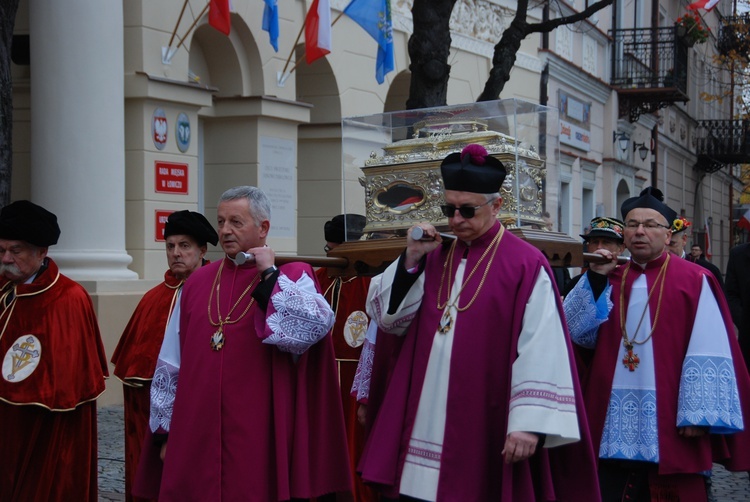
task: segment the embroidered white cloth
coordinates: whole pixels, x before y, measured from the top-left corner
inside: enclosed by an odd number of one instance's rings
[[[275,311],[267,317],[267,326],[272,331],[271,335],[264,339],[262,343],[274,345],[282,351],[299,355],[303,353],[313,345],[325,337],[332,327],[335,321],[335,316],[324,296],[317,292],[313,280],[304,272],[296,282],[288,278],[285,274],[280,273],[277,282],[280,290],[271,297],[271,303]]]
[[[370,321],[363,346],[350,393],[355,397],[356,401],[366,401],[369,397],[370,387],[377,337],[377,325],[374,321]]]
[[[180,302],[182,291],[181,287],[178,292],[174,307],[166,328],[150,389],[150,417],[149,424],[151,432],[169,433],[177,385],[181,358],[180,352],[179,337]]]

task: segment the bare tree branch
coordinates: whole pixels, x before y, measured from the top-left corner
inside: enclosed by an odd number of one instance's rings
[[[528,24],[527,27],[527,35],[533,33],[542,33],[549,32],[558,27],[563,25],[572,24],[587,19],[600,10],[612,4],[614,0],[600,0],[600,1],[590,5],[584,10],[573,15],[549,20],[540,23]]]

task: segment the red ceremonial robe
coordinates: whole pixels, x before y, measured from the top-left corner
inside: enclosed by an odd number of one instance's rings
[[[5,280],[1,281],[2,295],[0,305],[0,353],[3,358],[3,374],[0,382],[0,501],[97,501],[97,434],[96,399],[105,389],[105,379],[108,375],[106,358],[92,302],[87,292],[78,284],[60,273],[54,261],[47,258],[48,267],[39,274],[31,284],[14,285]],[[9,293],[14,295],[13,301],[6,307]]]
[[[553,274],[546,259],[538,250],[506,231],[499,246],[486,281],[473,306],[462,315],[470,316],[471,322],[457,322],[452,351],[445,428],[437,501],[497,501],[510,502],[539,500],[592,501],[599,499],[596,463],[577,379],[572,375],[581,440],[575,443],[548,449],[540,447],[530,460],[506,464],[501,454],[506,438],[511,387],[511,374],[526,305],[539,273],[547,273],[554,285]],[[426,256],[424,294],[420,308],[406,333],[391,377],[372,380],[371,386],[388,380],[388,386],[369,435],[359,467],[365,480],[380,486],[386,496],[398,496],[401,475],[434,338],[442,315],[437,306],[437,295],[448,248],[441,246]],[[468,252],[466,269],[471,270],[501,227],[498,223],[468,247],[459,240],[451,265],[454,276],[464,252]],[[568,353],[559,356],[568,359],[573,373],[575,365],[559,296],[555,294],[562,326],[565,331]],[[468,281],[465,291],[475,292],[483,275],[478,273]]]
[[[251,300],[251,291],[239,299],[259,273],[253,264],[237,266],[227,258],[196,270],[184,284],[180,304],[180,327],[181,363],[159,498],[161,502],[258,500],[267,501],[306,498],[351,489],[343,421],[331,337],[327,336],[303,353],[295,363],[292,355],[263,342],[267,314],[255,303],[241,316]],[[222,319],[235,307],[231,318],[238,322],[224,325],[225,346],[214,352],[209,344],[216,329],[216,292],[210,293],[222,261],[219,302]],[[280,266],[281,272],[295,282],[304,273],[317,283],[312,267],[300,262]],[[209,300],[213,305],[210,321],[208,308]],[[279,294],[277,285],[273,294]]]
[[[115,366],[113,374],[123,382],[125,435],[125,486],[126,500],[145,500],[133,496],[131,492],[141,451],[141,446],[148,427],[150,407],[150,384],[160,350],[167,322],[172,312],[179,288],[184,281],[176,278],[169,269],[164,276],[164,281],[144,294],[128,323],[113,354],[111,361]]]
[[[653,352],[659,363],[655,365],[656,399],[658,405],[659,475],[695,474],[712,468],[712,460],[723,463],[731,470],[750,470],[750,381],[736,338],[731,330],[732,323],[726,300],[715,278],[709,271],[686,260],[670,259],[664,278],[667,285],[663,293],[661,317],[652,336]],[[727,336],[729,340],[745,428],[743,432],[730,435],[706,435],[695,438],[680,437],[676,424],[677,420],[678,394],[683,363],[689,344],[704,276],[707,280],[722,312],[725,326],[716,326],[716,336]],[[607,321],[600,326],[596,346],[587,379],[583,382],[585,403],[595,449],[598,453],[610,398],[615,366],[620,364],[622,341],[619,300],[620,288],[624,266],[619,266],[608,278],[612,288],[612,309]],[[648,290],[652,288],[667,255],[666,251],[661,257],[648,263],[645,270]],[[624,305],[628,306],[633,283],[642,273],[640,267],[632,265],[626,279]],[[649,302],[651,324],[658,307],[658,294],[653,294]],[[671,357],[658,357],[668,353]]]
[[[348,319],[350,325],[358,324],[360,320],[365,321],[363,325],[353,326],[354,329],[361,329],[361,344],[367,331],[366,301],[370,278],[362,276],[337,278],[329,277],[327,268],[319,268],[316,273],[321,289],[336,315],[336,321],[331,333],[338,370],[340,391],[343,408],[350,462],[350,471],[354,480],[354,500],[377,500],[373,490],[365,485],[355,471],[356,464],[364,446],[364,429],[357,421],[357,411],[359,404],[350,392],[363,346],[352,347],[345,338],[344,331]],[[341,288],[336,292],[337,279]],[[349,319],[354,313],[357,319]]]

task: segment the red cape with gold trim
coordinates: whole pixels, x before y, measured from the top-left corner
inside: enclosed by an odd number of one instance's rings
[[[1,307],[0,324],[3,328],[0,340],[0,353],[4,359],[3,376],[0,380],[0,449],[0,500],[49,501],[86,500],[97,501],[97,456],[96,399],[105,389],[104,377],[108,376],[106,359],[93,306],[89,295],[79,284],[60,274],[55,262],[48,259],[48,267],[30,284],[15,286],[15,300],[7,307]],[[2,300],[14,289],[12,284],[2,281]]]
[[[124,331],[113,354],[111,361],[115,366],[114,375],[129,384],[140,384],[136,381],[148,381],[152,379],[167,323],[173,309],[178,290],[183,281],[176,278],[169,269],[164,275],[164,282],[147,291],[137,306]],[[137,382],[127,382],[132,379]]]

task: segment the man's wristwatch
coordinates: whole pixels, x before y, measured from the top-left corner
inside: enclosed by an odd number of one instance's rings
[[[261,277],[263,281],[267,280],[270,276],[278,270],[278,268],[274,265],[272,265],[272,266],[268,268],[261,273]]]

